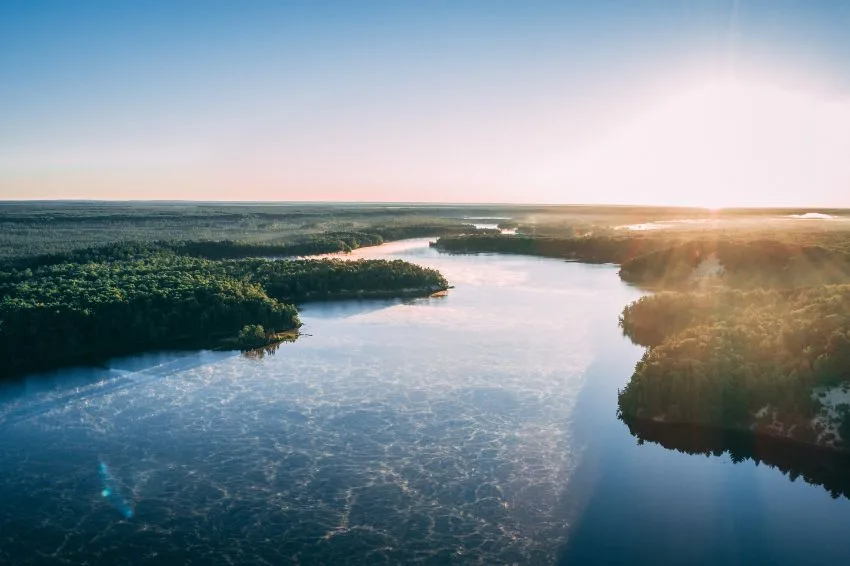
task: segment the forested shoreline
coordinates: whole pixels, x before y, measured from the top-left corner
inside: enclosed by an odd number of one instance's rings
[[[440,237],[435,245],[440,250],[456,253],[504,253],[568,259],[589,263],[622,263],[643,253],[658,249],[663,245],[651,239],[637,236],[631,238],[623,236],[580,237],[534,236],[520,234],[514,235],[486,234],[465,234]]]
[[[31,262],[32,267],[5,265],[0,272],[0,356],[4,357],[0,377],[10,377],[70,364],[95,362],[116,355],[130,354],[158,348],[211,347],[223,338],[237,338],[237,345],[256,348],[280,332],[297,328],[300,324],[295,303],[336,298],[422,296],[447,288],[448,283],[439,272],[402,261],[321,259],[275,260],[260,258],[228,259],[207,259],[183,254],[184,247],[125,244],[71,253],[64,257]]]
[[[644,297],[624,309],[620,322],[625,335],[647,348],[628,385],[618,394],[621,413],[634,417],[756,431],[822,445],[846,448],[850,433],[850,405],[825,406],[828,392],[847,383],[850,369],[850,285],[826,285],[793,289],[761,289],[746,291],[722,289],[701,293],[664,293]]]
[[[620,265],[619,275],[623,281],[652,289],[688,289],[694,282],[695,271],[706,262],[716,261],[723,269],[721,284],[732,288],[771,287],[795,287],[850,282],[850,234],[842,239],[820,234],[805,238],[769,239],[759,235],[755,237],[746,234],[678,233],[648,235],[629,233],[557,237],[549,236],[474,234],[452,235],[439,238],[435,247],[448,252],[461,253],[509,253],[566,259],[589,263],[611,263]]]
[[[299,258],[375,246],[391,240],[458,233],[472,228],[460,215],[445,217],[426,213],[426,209],[335,205],[259,205],[71,203],[4,203],[0,217],[0,354],[4,357],[0,377],[10,377],[70,364],[96,363],[109,357],[165,348],[260,347],[299,326],[296,302],[349,298],[387,298],[424,296],[448,287],[440,273],[399,261],[304,260]]]
[[[770,435],[837,449],[850,450],[850,233],[816,232],[765,237],[761,233],[697,233],[594,235],[560,237],[469,235],[441,237],[436,246],[454,253],[519,253],[595,263],[617,263],[621,280],[658,292],[625,307],[619,321],[625,335],[647,349],[626,386],[619,394],[619,411],[624,417],[655,422],[691,424]]]
[[[68,262],[77,263],[92,261],[110,261],[166,253],[216,260],[255,257],[291,258],[340,252],[345,253],[361,248],[380,245],[387,241],[434,235],[441,232],[441,228],[430,225],[415,225],[395,228],[375,228],[367,232],[329,232],[298,238],[292,241],[278,242],[254,242],[242,240],[181,240],[121,241],[62,252],[13,257],[0,262],[0,269],[23,269]],[[444,228],[452,232],[461,228]]]

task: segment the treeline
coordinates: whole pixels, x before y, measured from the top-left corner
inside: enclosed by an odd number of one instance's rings
[[[393,207],[382,205],[308,204],[117,203],[8,203],[0,203],[0,260],[64,253],[83,248],[94,248],[121,241],[130,242],[206,242],[229,241],[244,245],[263,244],[274,245],[316,243],[326,235],[352,233],[379,236],[386,240],[457,233],[468,230],[463,221],[464,210],[442,207]],[[343,246],[300,250],[283,250],[283,254],[301,255],[345,250]]]
[[[346,252],[362,247],[381,245],[384,241],[383,237],[377,234],[354,232],[328,232],[322,234],[305,237],[293,242],[251,242],[224,240],[214,241],[164,241],[142,242],[119,242],[60,253],[32,256],[8,260],[0,264],[0,268],[11,269],[33,268],[64,263],[108,262],[154,255],[170,254],[212,259],[235,259],[249,257],[290,257],[314,255],[339,252]]]
[[[225,240],[213,241],[158,242],[154,244],[157,248],[172,251],[179,254],[212,259],[229,259],[251,257],[285,257],[304,256],[353,251],[362,247],[378,246],[388,241],[431,236],[442,233],[458,232],[469,229],[461,226],[448,226],[440,224],[415,224],[393,227],[374,227],[368,232],[353,231],[339,232],[328,232],[307,236],[291,242],[254,242]]]
[[[440,237],[436,243],[437,248],[445,251],[459,253],[507,253],[569,259],[590,263],[622,263],[634,257],[663,247],[665,243],[654,239],[642,237],[617,237],[613,236],[595,237],[544,237],[524,235],[471,234]]]
[[[426,294],[446,289],[448,284],[445,278],[436,270],[419,266],[400,260],[366,260],[346,261],[337,259],[282,261],[273,261],[261,259],[247,259],[222,263],[223,267],[235,277],[249,280],[262,286],[270,296],[283,301],[293,302],[348,297],[402,296],[408,294]]]
[[[468,226],[461,225],[427,224],[377,227],[368,232],[354,231],[331,231],[299,237],[291,241],[199,240],[188,240],[122,241],[80,248],[62,252],[15,257],[0,262],[0,270],[33,268],[62,263],[78,263],[123,260],[151,255],[172,254],[219,260],[252,257],[293,257],[352,251],[362,247],[376,246],[388,241],[437,235],[441,233],[453,233],[469,230]]]
[[[716,261],[722,266],[723,274],[719,277],[724,285],[741,288],[758,286],[767,287],[795,287],[850,282],[850,255],[842,249],[830,249],[820,245],[803,245],[773,240],[759,240],[749,241],[742,239],[709,238],[693,240],[636,256],[622,263],[620,273],[621,279],[633,283],[667,287],[678,287],[692,283],[695,269],[705,260]]]
[[[812,442],[819,431],[811,429],[810,420],[819,413],[820,405],[812,392],[815,387],[840,385],[850,379],[850,284],[793,289],[717,290],[705,293],[665,293],[644,297],[624,309],[620,323],[625,334],[648,349],[637,365],[631,380],[619,396],[620,411],[626,416],[742,429],[770,426],[774,412],[796,439]],[[850,440],[850,410],[849,406],[837,428],[845,440]]]
[[[328,232],[312,236],[293,242],[259,242],[255,243],[238,241],[194,241],[162,244],[167,248],[179,254],[210,259],[231,259],[249,257],[288,257],[314,255],[339,252],[349,252],[355,249],[383,244],[384,240],[380,235],[356,232]]]
[[[378,246],[388,241],[431,236],[442,233],[458,232],[467,229],[460,226],[448,226],[437,224],[416,224],[394,227],[375,227],[369,232],[326,232],[302,238],[292,242],[252,242],[224,240],[220,241],[197,241],[156,243],[159,247],[173,251],[179,254],[212,259],[229,259],[251,257],[285,257],[304,256],[353,251],[362,247]]]
[[[300,323],[293,302],[337,297],[424,294],[448,287],[440,272],[400,261],[364,260],[349,262],[338,260],[277,261],[256,259],[218,261],[181,255],[168,250],[161,252],[143,246],[135,256],[126,248],[118,245],[110,250],[111,259],[57,263],[0,271],[0,354],[5,362],[0,367],[0,376],[6,377],[76,363],[94,361],[155,348],[211,346],[219,338],[234,337],[248,325],[260,325],[267,334],[297,327]]]
[[[703,283],[695,278],[696,269],[705,261],[717,262],[721,270],[712,278],[715,283],[737,288],[766,287],[795,287],[850,282],[850,233],[839,237],[831,233],[811,235],[802,239],[806,244],[770,239],[751,239],[745,232],[734,235],[677,232],[662,234],[593,235],[577,237],[551,237],[520,235],[465,235],[441,237],[436,244],[439,250],[461,253],[507,253],[569,259],[590,263],[620,263],[620,276],[624,281],[645,286],[667,288],[683,288]]]

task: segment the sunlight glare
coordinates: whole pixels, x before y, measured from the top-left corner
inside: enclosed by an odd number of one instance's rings
[[[732,206],[778,206],[799,201],[800,196],[816,188],[831,194],[840,194],[850,189],[850,111],[847,100],[830,100],[808,92],[787,90],[766,84],[736,80],[711,81],[685,89],[661,101],[617,130],[605,140],[590,147],[570,161],[566,176],[568,185],[596,189],[600,194],[616,192],[623,194],[623,202],[636,201],[628,195],[640,195],[647,204],[698,206],[713,209]]]

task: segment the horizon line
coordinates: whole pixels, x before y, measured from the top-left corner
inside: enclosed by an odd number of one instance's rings
[[[0,199],[0,205],[47,204],[152,204],[174,205],[185,204],[218,205],[275,205],[280,206],[297,205],[318,206],[322,205],[353,206],[370,205],[374,206],[445,207],[467,207],[484,206],[507,207],[626,208],[697,210],[709,212],[744,210],[802,210],[806,211],[829,210],[850,211],[850,206],[783,205],[711,207],[691,205],[633,203],[580,203],[526,202],[476,202],[464,201],[460,202],[438,201],[363,201],[347,200],[343,201],[323,200],[202,200],[178,199],[104,199],[65,198],[61,199]]]

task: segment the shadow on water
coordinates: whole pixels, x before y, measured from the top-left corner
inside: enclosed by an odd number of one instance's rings
[[[330,300],[299,305],[299,313],[314,319],[325,320],[342,319],[375,312],[403,304],[415,304],[425,301],[441,300],[441,297],[416,297],[418,298],[370,299],[350,299]]]
[[[573,413],[572,434],[577,446],[581,446],[582,458],[560,500],[559,515],[569,524],[569,533],[557,556],[557,565],[612,564],[648,565],[653,564],[745,564],[768,557],[769,552],[750,541],[764,537],[763,518],[765,512],[761,494],[751,489],[753,478],[731,479],[719,474],[702,476],[704,465],[697,459],[670,461],[674,453],[639,445],[616,415],[617,390],[623,386],[632,371],[637,352],[628,340],[611,340],[610,336],[587,371],[585,386],[579,396]],[[703,482],[711,485],[691,498],[693,486]],[[739,472],[746,476],[749,471],[739,466]]]
[[[787,481],[766,472],[774,467],[792,481],[799,477],[835,497],[850,498],[850,455],[820,450],[775,439],[720,430],[643,421],[622,422],[613,414],[617,384],[625,375],[614,356],[599,359],[588,370],[588,383],[578,400],[573,427],[577,442],[584,447],[583,458],[561,500],[561,514],[569,523],[569,536],[557,555],[558,565],[611,564],[649,565],[668,564],[799,564],[832,564],[849,550],[840,534],[841,512],[822,498],[814,501],[808,489],[786,489]]]
[[[33,375],[0,384],[0,425],[15,423],[82,399],[89,399],[141,385],[175,373],[210,363],[236,354],[232,352],[221,352],[201,351],[189,353],[160,352],[110,360],[106,366],[70,368]]]
[[[624,366],[621,355],[601,355],[589,366],[586,373],[586,384],[580,392],[573,411],[571,429],[573,441],[581,451],[581,460],[560,500],[558,514],[568,523],[570,534],[581,523],[588,510],[593,506],[597,491],[607,489],[603,471],[608,467],[607,456],[612,445],[617,444],[622,435],[622,424],[617,421],[615,405],[618,385],[630,369]]]
[[[191,350],[187,351],[164,351],[114,358],[101,365],[73,367],[34,374],[0,383],[0,425],[18,422],[83,399],[89,399],[131,388],[179,372],[237,355],[239,351],[226,351]],[[320,303],[321,308],[312,309],[310,303],[301,309],[313,318],[324,319],[340,319],[385,309],[400,304],[410,304],[419,301],[440,300],[428,298],[380,299],[330,301]],[[275,354],[283,342],[290,340],[284,340],[260,349],[243,352],[244,356],[257,359]]]
[[[114,358],[100,365],[83,365],[33,374],[0,383],[0,424],[9,424],[27,419],[72,402],[96,397],[134,387],[179,372],[237,355],[238,351],[179,350],[154,352]],[[382,299],[330,301],[319,303],[322,307],[314,309],[308,304],[300,310],[317,319],[340,319],[385,309],[400,304],[409,304],[419,301],[436,300],[428,298],[409,299]],[[263,348],[243,352],[242,356],[259,359],[275,354],[282,343],[294,340],[286,339]],[[19,399],[27,399],[26,403],[20,403]]]

